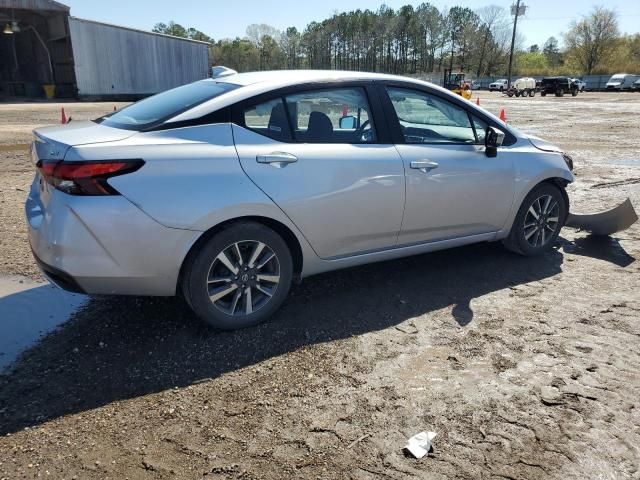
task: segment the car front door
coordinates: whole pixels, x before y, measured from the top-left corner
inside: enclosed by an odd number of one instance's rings
[[[236,119],[233,130],[237,151],[243,168],[252,181],[270,197],[297,226],[321,258],[329,259],[394,247],[400,230],[405,198],[405,181],[403,163],[393,143],[384,141],[385,132],[379,125],[378,117],[374,118],[366,87],[355,85],[341,85],[336,87],[297,90],[276,97],[264,98],[238,106],[234,115]]]
[[[434,92],[389,85],[386,89],[388,116],[399,141],[397,148],[404,162],[407,179],[406,205],[403,223],[398,245],[404,245],[449,239],[495,232],[503,228],[512,205],[514,193],[514,177],[513,158],[511,154],[502,152],[492,159],[484,154],[484,134],[487,124],[465,108]]]

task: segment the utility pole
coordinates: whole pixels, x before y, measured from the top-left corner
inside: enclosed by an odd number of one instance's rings
[[[520,0],[517,0],[515,6],[512,5],[511,10],[512,15],[514,15],[514,22],[510,52],[508,68],[508,89],[510,89],[511,85],[512,64],[515,44],[517,25],[518,17],[521,13],[522,8],[522,14],[524,14],[526,10],[526,6],[520,4]]]

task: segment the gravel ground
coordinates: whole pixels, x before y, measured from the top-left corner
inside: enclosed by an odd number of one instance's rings
[[[207,478],[272,479],[458,479],[481,478],[530,479],[640,479],[640,353],[637,346],[640,334],[640,225],[610,238],[595,238],[566,228],[552,253],[537,259],[520,258],[503,250],[499,244],[482,244],[317,276],[294,288],[283,309],[268,324],[237,332],[216,332],[200,324],[179,299],[92,298],[69,322],[23,354],[12,372],[0,377],[0,478],[121,479]],[[482,106],[496,113],[504,106],[509,123],[561,145],[575,157],[577,180],[569,192],[574,212],[609,208],[628,197],[640,207],[640,94],[585,93],[577,97],[516,99],[480,91]],[[59,104],[0,105],[0,272],[38,277],[26,242],[22,205],[34,170],[25,151],[16,145],[27,143],[30,128],[58,120]],[[407,437],[425,429],[438,432],[433,453],[419,462],[401,452]],[[68,115],[91,119],[111,109],[113,104],[64,104]]]

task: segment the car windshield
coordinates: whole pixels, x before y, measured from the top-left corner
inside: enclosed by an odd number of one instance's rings
[[[238,85],[210,80],[203,80],[166,91],[142,100],[109,115],[96,120],[96,122],[111,127],[130,130],[141,131],[161,124],[165,121],[187,110],[239,87]]]
[[[610,81],[621,81],[625,79],[624,75],[615,75],[611,77]]]

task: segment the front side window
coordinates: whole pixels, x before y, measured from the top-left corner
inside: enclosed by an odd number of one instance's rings
[[[349,144],[372,143],[376,141],[376,134],[369,104],[364,89],[355,87],[308,91],[287,96],[285,100],[293,131],[293,140],[300,143],[345,143]]]
[[[169,119],[196,106],[239,87],[238,85],[210,80],[205,80],[189,84],[160,93],[137,102],[114,113],[96,120],[97,122],[110,127],[140,131],[160,125]]]
[[[425,92],[401,88],[389,87],[387,91],[398,118],[406,143],[463,143],[474,144],[478,142],[467,111],[463,108],[439,97]]]

